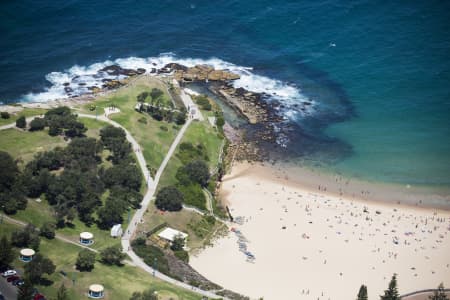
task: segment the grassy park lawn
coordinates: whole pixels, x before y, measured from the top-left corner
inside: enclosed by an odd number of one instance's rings
[[[171,123],[156,121],[147,114],[135,111],[136,99],[137,95],[144,91],[151,91],[152,88],[158,88],[164,92],[163,98],[164,102],[168,102],[170,98],[166,91],[165,85],[156,78],[141,77],[134,80],[132,86],[121,88],[114,92],[98,99],[94,103],[99,114],[103,114],[105,108],[113,105],[120,109],[119,113],[110,115],[110,118],[125,127],[133,136],[141,146],[145,158],[150,167],[157,169],[161,163],[177,133],[178,127]],[[95,115],[95,111],[88,110],[92,104],[87,104],[80,108],[82,112]]]
[[[71,244],[58,240],[49,240],[42,238],[39,252],[43,255],[50,258],[56,266],[56,272],[47,278],[54,282],[49,286],[37,286],[40,292],[47,296],[48,299],[55,299],[57,290],[63,282],[68,290],[69,299],[87,299],[86,295],[89,285],[95,283],[104,285],[106,294],[104,299],[115,300],[125,300],[130,298],[131,294],[135,291],[142,291],[149,288],[156,290],[162,299],[201,299],[201,297],[186,290],[177,288],[174,286],[154,278],[149,274],[134,266],[125,265],[121,267],[105,265],[97,261],[94,268],[91,272],[78,272],[74,267],[77,256],[81,248]],[[1,232],[8,235],[14,230],[18,228],[14,225],[4,223],[0,225]],[[24,263],[17,259],[14,264],[18,269],[23,269]],[[64,271],[68,276],[63,276],[59,271]]]
[[[16,113],[11,113],[9,119],[4,119],[0,118],[0,126],[8,124],[13,123],[21,116],[29,117],[32,116],[44,114],[47,110],[46,109],[36,108],[25,108],[21,111]]]
[[[0,131],[0,150],[10,153],[14,158],[19,160],[19,166],[24,166],[27,162],[32,160],[36,152],[42,152],[50,150],[58,146],[65,146],[67,144],[62,137],[53,137],[48,135],[48,130],[32,132],[25,131],[14,128],[3,130]]]
[[[208,163],[211,170],[215,168],[217,165],[219,157],[220,149],[223,139],[220,138],[216,129],[211,126],[207,120],[203,121],[193,121],[186,131],[181,142],[190,142],[194,144],[202,143],[206,148],[209,159]],[[183,164],[176,155],[179,150],[178,147],[174,154],[168,163],[165,170],[162,175],[158,189],[162,188],[162,187],[175,184],[176,180],[175,176],[178,169]]]
[[[216,221],[215,225],[206,224],[200,214],[190,211],[184,209],[178,212],[162,212],[157,209],[153,202],[149,206],[147,212],[144,216],[144,222],[139,225],[138,231],[148,232],[163,223],[167,223],[169,227],[185,232],[189,234],[188,241],[188,246],[191,250],[195,250],[207,245],[216,232],[225,229],[225,225]]]

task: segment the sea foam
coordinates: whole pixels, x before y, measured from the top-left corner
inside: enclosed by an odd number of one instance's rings
[[[68,69],[60,72],[52,72],[46,75],[46,79],[51,85],[40,93],[30,93],[22,96],[20,100],[28,102],[43,102],[58,99],[78,96],[89,92],[87,87],[92,86],[100,87],[104,84],[104,80],[119,79],[125,78],[121,75],[117,76],[98,71],[107,66],[117,65],[123,68],[131,69],[144,68],[149,75],[152,69],[160,69],[169,63],[176,63],[190,67],[203,64],[209,65],[217,69],[227,70],[240,75],[240,79],[233,81],[234,88],[244,88],[252,92],[263,93],[267,101],[277,100],[282,106],[280,114],[287,119],[293,120],[305,115],[314,113],[315,102],[301,94],[300,90],[297,86],[291,85],[279,80],[256,74],[252,67],[240,66],[234,64],[214,57],[208,59],[192,58],[182,58],[178,57],[172,53],[164,53],[158,56],[145,58],[137,57],[120,58],[92,64],[88,66],[75,65]],[[303,110],[296,107],[304,101],[311,103],[307,106],[303,106]]]

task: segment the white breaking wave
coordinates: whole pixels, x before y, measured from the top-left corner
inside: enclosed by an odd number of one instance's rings
[[[253,73],[253,68],[249,67],[239,66],[222,60],[218,58],[201,59],[195,58],[178,58],[172,53],[164,53],[156,57],[141,58],[137,57],[120,58],[115,60],[108,60],[87,66],[82,66],[76,65],[62,72],[52,72],[46,75],[46,80],[52,85],[44,91],[39,93],[30,93],[23,96],[20,100],[28,102],[44,102],[52,100],[77,96],[89,92],[88,88],[93,86],[100,87],[104,84],[104,80],[119,79],[125,78],[123,75],[115,76],[99,71],[107,66],[116,65],[128,69],[136,69],[141,68],[145,69],[148,75],[152,69],[160,69],[169,63],[177,63],[189,67],[202,64],[210,65],[216,69],[223,69],[240,75],[240,79],[233,81],[233,86],[236,88],[242,87],[249,91],[265,94],[268,101],[272,100],[276,100],[285,107],[279,112],[287,119],[294,120],[304,115],[313,114],[315,103],[303,95],[298,87],[286,83],[279,80],[259,75]],[[310,104],[299,109],[296,107],[307,100]]]

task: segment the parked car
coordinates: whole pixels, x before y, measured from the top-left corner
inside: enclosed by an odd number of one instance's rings
[[[5,300],[5,298],[1,293],[0,296],[0,300]]]
[[[10,276],[7,278],[7,282],[12,282],[18,279],[20,279],[20,277],[16,275],[12,275],[14,276]]]
[[[18,287],[23,285],[24,283],[25,282],[21,279],[18,279],[14,281],[11,283],[15,286],[19,286]]]
[[[37,293],[38,294],[34,295],[33,300],[46,300],[45,296],[43,294]]]
[[[12,270],[8,270],[2,273],[2,276],[5,277],[16,275],[17,273],[16,271],[11,269]]]

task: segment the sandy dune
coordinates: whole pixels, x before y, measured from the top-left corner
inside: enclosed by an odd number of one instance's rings
[[[397,273],[400,293],[435,287],[442,281],[446,287],[450,286],[450,212],[446,211],[350,200],[309,191],[283,178],[276,170],[266,167],[242,164],[232,168],[233,172],[225,178],[222,191],[234,216],[242,216],[245,220],[243,224],[234,226],[248,240],[247,249],[257,258],[252,262],[248,262],[244,253],[239,251],[238,238],[234,232],[216,241],[214,246],[206,249],[191,259],[191,265],[212,281],[253,298],[262,297],[266,299],[354,299],[361,284],[368,284],[369,298],[376,299],[386,288],[393,273]]]

